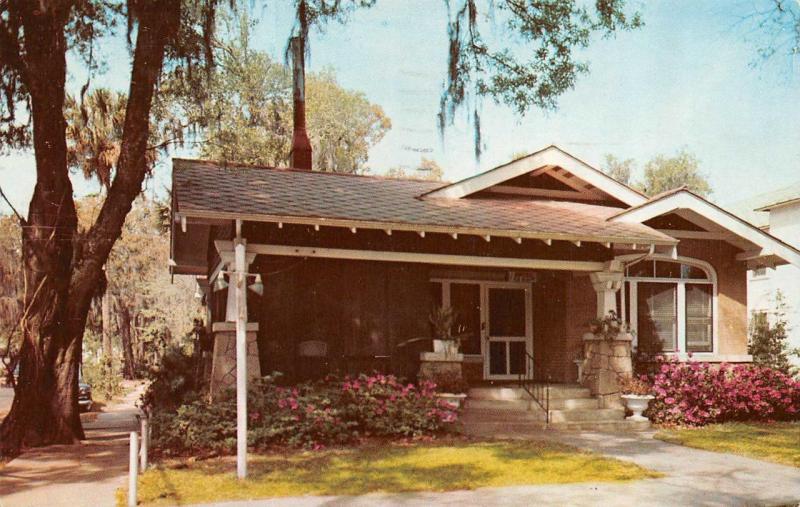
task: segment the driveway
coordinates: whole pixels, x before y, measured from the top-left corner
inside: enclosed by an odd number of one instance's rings
[[[215,507],[267,507],[368,506],[381,505],[405,507],[439,505],[464,507],[493,505],[514,506],[542,505],[547,506],[573,505],[578,506],[729,506],[796,505],[800,500],[800,469],[737,456],[692,449],[655,440],[650,433],[636,434],[571,433],[554,431],[528,435],[503,435],[510,438],[546,438],[628,461],[664,473],[666,477],[622,483],[593,483],[495,488],[441,493],[374,494],[357,497],[299,497],[259,501],[217,503]]]
[[[58,445],[32,449],[7,464],[0,471],[0,507],[74,507],[115,506],[115,490],[124,485],[127,475],[129,446],[128,441],[130,431],[137,428],[136,416],[139,412],[135,406],[143,387],[139,385],[118,403],[107,407],[106,412],[98,413],[96,420],[84,423],[87,440],[77,445]]]

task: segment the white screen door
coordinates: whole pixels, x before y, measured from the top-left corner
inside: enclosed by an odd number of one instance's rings
[[[483,351],[484,359],[484,374],[486,379],[497,380],[506,380],[515,379],[525,371],[526,353],[532,354],[532,316],[531,289],[529,284],[512,284],[484,284],[484,301],[488,304],[482,305],[485,310],[483,327],[484,331]]]

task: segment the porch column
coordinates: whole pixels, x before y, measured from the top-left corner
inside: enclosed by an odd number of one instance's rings
[[[623,273],[621,264],[617,261],[611,261],[606,263],[603,271],[591,273],[590,278],[594,289],[597,295],[597,318],[601,319],[607,316],[612,310],[619,315],[616,302],[616,294],[622,286],[624,273]]]
[[[226,310],[226,327],[235,332],[215,334],[215,348],[214,363],[212,367],[212,395],[224,384],[231,381],[231,361],[235,368],[235,375],[237,406],[237,475],[240,480],[247,477],[247,385],[248,377],[260,377],[256,339],[257,326],[248,325],[247,299],[248,281],[248,267],[255,258],[255,253],[247,253],[247,242],[241,235],[242,224],[241,220],[236,220],[236,237],[233,243],[233,251],[218,248],[222,265],[218,275],[223,277],[226,266],[230,277],[228,288],[228,304]],[[230,271],[231,264],[234,269]],[[234,325],[229,324],[233,320]]]
[[[588,331],[584,336],[584,358],[581,370],[581,383],[590,389],[591,393],[599,399],[603,407],[610,408],[622,407],[619,390],[618,377],[632,374],[631,347],[631,335],[624,331],[612,339],[605,339]],[[612,310],[619,315],[616,300],[616,293],[622,287],[624,273],[621,265],[617,260],[605,264],[605,270],[589,274],[597,297],[597,319],[606,318]]]

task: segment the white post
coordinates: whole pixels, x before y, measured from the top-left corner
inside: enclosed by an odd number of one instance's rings
[[[130,432],[130,439],[129,470],[128,501],[128,507],[136,507],[137,503],[137,492],[138,470],[138,434],[135,432]]]
[[[246,292],[247,288],[246,270],[247,266],[246,257],[246,240],[240,237],[240,226],[237,222],[237,237],[234,243],[235,279],[235,293],[237,314],[236,323],[236,379],[237,401],[237,475],[239,479],[245,479],[247,475],[247,338],[246,334],[247,314]]]
[[[146,415],[143,415],[141,419],[141,440],[140,463],[140,468],[142,472],[146,471],[148,463],[149,432],[149,421]]]
[[[600,320],[607,316],[611,310],[617,312],[616,299],[616,293],[621,288],[623,277],[623,272],[602,271],[589,274],[591,281],[597,296],[597,316]]]

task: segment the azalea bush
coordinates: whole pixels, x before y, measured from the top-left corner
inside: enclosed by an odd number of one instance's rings
[[[447,424],[456,421],[456,413],[436,396],[434,384],[424,382],[419,385],[404,384],[392,375],[375,374],[341,379],[329,377],[321,381],[288,387],[276,385],[274,377],[267,377],[251,382],[248,394],[248,443],[251,448],[296,447],[319,449],[328,446],[354,443],[364,437],[415,438],[434,435],[446,429]],[[234,453],[236,442],[236,400],[232,390],[213,403],[201,398],[190,401],[173,410],[155,410],[152,423],[154,450],[168,455],[185,454],[201,455]]]
[[[423,380],[418,386],[400,383],[394,376],[378,374],[373,376],[361,375],[356,378],[345,380],[342,385],[341,407],[351,420],[355,421],[365,434],[379,436],[418,437],[440,431],[445,423],[455,422],[457,414],[447,405],[436,397],[436,384]]]
[[[646,414],[656,423],[693,426],[730,421],[752,421],[791,420],[800,419],[800,382],[774,369],[748,364],[715,364],[692,362],[679,362],[675,360],[661,360],[650,379],[655,397]]]

